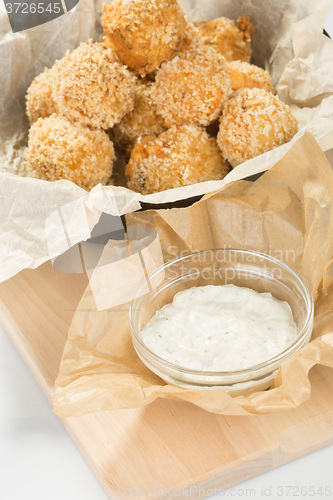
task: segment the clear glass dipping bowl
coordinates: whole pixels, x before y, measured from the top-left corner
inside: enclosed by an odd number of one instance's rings
[[[308,287],[301,277],[287,265],[272,257],[258,252],[238,249],[214,249],[189,254],[171,261],[159,268],[147,277],[137,291],[129,309],[129,320],[133,345],[142,362],[152,371],[168,383],[186,388],[219,388],[233,395],[237,395],[267,389],[271,384],[281,363],[309,342],[312,333],[314,308],[312,295]],[[271,292],[274,297],[288,302],[292,310],[298,333],[297,339],[281,353],[275,357],[246,369],[221,372],[191,370],[164,360],[149,349],[142,340],[140,333],[143,328],[150,320],[156,311],[172,301],[176,293],[195,286],[219,285],[230,284],[251,288],[258,292]]]

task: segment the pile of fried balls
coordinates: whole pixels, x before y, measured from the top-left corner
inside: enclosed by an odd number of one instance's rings
[[[236,22],[226,17],[194,23],[188,21],[176,0],[118,0],[103,6],[102,23],[104,32],[99,42],[82,43],[34,79],[28,90],[26,100],[27,113],[31,124],[26,152],[26,167],[30,176],[50,181],[66,179],[89,191],[98,184],[113,184],[113,167],[116,159],[115,148],[126,158],[127,187],[143,194],[149,194],[205,181],[222,179],[233,167],[289,141],[297,131],[297,122],[288,106],[275,95],[271,77],[267,71],[251,63],[251,42],[255,29],[247,16],[240,17]]]

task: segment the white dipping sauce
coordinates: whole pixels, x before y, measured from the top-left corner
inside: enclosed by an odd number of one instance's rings
[[[243,369],[258,364],[275,356],[288,347],[297,337],[297,329],[289,304],[274,298],[271,293],[260,293],[248,288],[231,285],[216,286],[209,285],[200,287],[194,287],[178,293],[174,296],[173,302],[158,310],[145,328],[141,331],[142,339],[148,348],[163,359],[190,369],[206,371],[229,371]]]

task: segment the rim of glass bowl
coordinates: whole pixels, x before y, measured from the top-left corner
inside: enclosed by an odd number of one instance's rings
[[[314,314],[314,308],[313,297],[307,284],[298,273],[278,259],[260,252],[249,250],[245,250],[234,248],[217,248],[194,252],[174,259],[159,267],[145,278],[139,286],[129,308],[129,323],[131,332],[135,339],[140,345],[152,358],[165,367],[177,372],[200,377],[226,377],[229,379],[231,375],[238,378],[249,374],[249,372],[260,372],[264,369],[268,371],[271,367],[281,363],[290,354],[297,350],[298,346],[302,344],[310,327],[312,327]],[[239,370],[221,371],[195,370],[170,362],[159,356],[146,346],[141,337],[134,323],[138,309],[137,304],[146,294],[140,295],[143,289],[149,281],[161,271],[170,267],[177,262],[207,253],[221,252],[254,255],[274,263],[283,268],[294,277],[302,294],[303,299],[307,309],[307,315],[302,329],[299,333],[298,338],[287,348],[276,356],[258,364]]]

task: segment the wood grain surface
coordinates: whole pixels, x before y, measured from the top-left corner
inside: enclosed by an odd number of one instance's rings
[[[210,488],[225,489],[280,465],[333,443],[333,380],[330,369],[315,367],[311,372],[312,398],[295,410],[284,410],[269,415],[228,417],[211,414],[190,404],[159,399],[145,408],[95,413],[84,417],[63,419],[63,423],[111,499],[122,498],[128,489],[135,490],[143,489],[163,498],[168,489],[191,488],[191,498],[203,497]],[[13,342],[50,401],[52,396],[54,383],[67,336],[67,332],[76,307],[87,283],[85,275],[59,273],[48,263],[35,270],[27,270],[0,285],[0,319]]]

